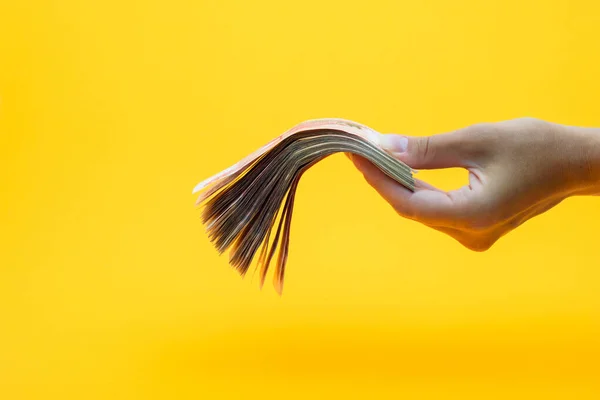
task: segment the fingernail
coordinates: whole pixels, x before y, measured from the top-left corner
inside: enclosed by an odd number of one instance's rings
[[[381,136],[380,143],[383,149],[396,153],[401,153],[406,152],[408,144],[408,138],[404,136],[392,134],[387,134]]]

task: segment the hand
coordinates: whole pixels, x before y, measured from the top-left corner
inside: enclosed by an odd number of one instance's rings
[[[430,169],[460,167],[469,170],[469,184],[457,190],[446,192],[417,179],[415,192],[411,192],[387,176],[364,158],[353,155],[351,159],[367,180],[394,208],[402,216],[415,220],[451,236],[468,248],[477,251],[487,250],[501,237],[533,217],[547,211],[569,196],[599,193],[600,132],[594,130],[571,128],[534,119],[519,119],[504,122],[471,126],[454,132],[426,137],[410,137],[395,135],[381,135],[379,144],[393,155],[415,169]]]

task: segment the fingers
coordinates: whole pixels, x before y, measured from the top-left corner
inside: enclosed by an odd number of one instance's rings
[[[355,165],[363,174],[368,183],[402,216],[428,224],[452,224],[465,214],[466,203],[463,197],[452,196],[425,183],[417,180],[415,192],[411,192],[386,175],[374,165],[364,158],[354,155],[351,158]]]
[[[395,203],[406,203],[412,192],[402,186],[386,175],[373,164],[364,158],[353,154],[348,155],[351,160],[367,181],[386,201],[396,208]],[[404,215],[408,217],[410,215]]]
[[[455,132],[422,137],[411,137],[392,134],[382,135],[380,138],[380,145],[394,156],[407,164],[411,167],[417,169],[426,169],[460,167],[465,167],[469,165],[465,144],[466,136],[460,131]]]

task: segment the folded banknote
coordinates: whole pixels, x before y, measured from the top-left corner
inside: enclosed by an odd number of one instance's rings
[[[368,127],[352,121],[340,119],[317,119],[303,122],[295,126],[234,165],[203,181],[194,188],[193,193],[201,193],[196,204],[203,206],[202,219],[210,239],[220,254],[230,250],[230,263],[243,276],[247,272],[258,253],[258,267],[261,287],[264,282],[270,264],[275,256],[274,285],[278,293],[282,293],[285,268],[288,255],[290,228],[296,190],[302,174],[313,165],[328,156],[340,152],[356,154],[369,160],[387,175],[410,190],[414,190],[413,170],[384,151],[378,144],[379,133]]]

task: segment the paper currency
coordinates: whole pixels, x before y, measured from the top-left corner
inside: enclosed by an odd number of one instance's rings
[[[285,268],[288,254],[291,220],[296,189],[303,173],[314,164],[328,156],[338,152],[353,153],[368,159],[386,174],[410,190],[414,190],[413,172],[410,167],[391,156],[378,146],[379,133],[364,125],[344,119],[319,119],[300,123],[234,165],[203,181],[194,188],[193,193],[201,193],[196,204],[203,206],[202,219],[211,241],[219,252],[230,251],[230,263],[242,276],[246,274],[257,254],[260,283],[264,283],[269,266],[276,254],[274,285],[278,293],[282,293]]]

